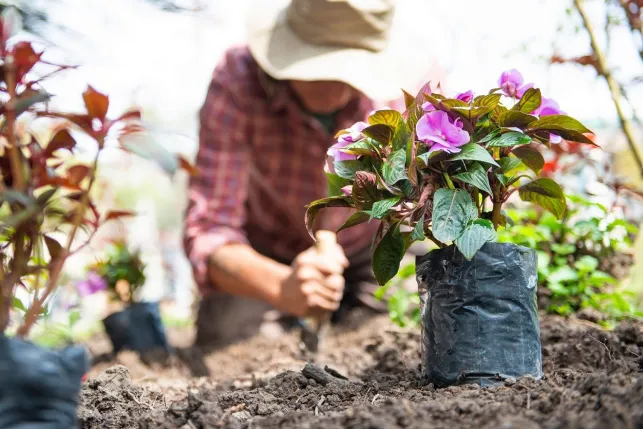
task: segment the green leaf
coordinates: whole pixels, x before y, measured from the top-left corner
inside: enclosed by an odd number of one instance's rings
[[[337,232],[354,226],[365,222],[371,219],[371,217],[368,213],[361,211],[352,214],[345,222],[337,231]]]
[[[531,137],[521,132],[511,131],[491,139],[486,146],[489,147],[509,147],[528,144],[532,141]]]
[[[356,206],[363,209],[370,209],[373,205],[374,202],[380,199],[380,193],[377,188],[377,178],[375,174],[363,171],[358,171],[355,176],[355,179],[352,190],[352,198]]]
[[[514,127],[518,128],[523,129],[527,127],[538,119],[537,117],[515,110],[509,110],[501,115],[498,120],[498,124],[503,127]]]
[[[497,162],[494,160],[487,150],[478,144],[474,143],[469,143],[461,147],[461,151],[455,154],[448,159],[449,161],[466,160],[477,161],[496,166],[498,166]]]
[[[328,188],[327,193],[328,191],[328,196],[343,196],[344,194],[341,189],[342,188],[351,184],[350,180],[341,177],[336,174],[330,173],[326,173],[327,179]]]
[[[588,281],[591,286],[599,287],[603,287],[603,286],[616,284],[618,281],[612,276],[602,271],[595,271],[591,273]]]
[[[456,179],[473,186],[485,192],[490,195],[494,194],[493,193],[488,179],[487,170],[481,165],[477,163],[471,165],[468,171],[452,176]]]
[[[409,144],[414,142],[413,135],[411,131],[405,121],[400,118],[399,122],[395,130],[393,137],[392,145],[394,150],[405,149]]]
[[[376,300],[381,301],[384,297],[391,284],[392,283],[388,282],[386,284],[377,288],[374,293],[374,296]]]
[[[578,272],[574,269],[568,266],[561,266],[551,271],[549,278],[547,280],[551,283],[557,284],[568,282],[576,282],[579,278]]]
[[[551,212],[557,219],[561,219],[566,209],[566,199],[561,187],[553,180],[546,178],[541,178],[526,184],[519,188],[519,194],[522,200],[534,203]]]
[[[506,157],[502,157],[499,161],[500,168],[493,171],[497,174],[505,174],[519,167],[522,163],[521,159],[514,157],[508,156]]]
[[[374,140],[369,138],[365,138],[360,140],[345,147],[342,151],[349,153],[356,156],[370,156],[372,157],[378,154],[377,146],[377,142]]]
[[[455,244],[466,259],[471,261],[477,252],[485,243],[496,240],[497,236],[493,226],[488,220],[479,220],[487,223],[475,222],[473,223],[466,228],[460,237],[455,240]]]
[[[582,134],[585,133],[593,133],[581,123],[575,119],[566,115],[550,115],[548,116],[544,116],[530,124],[529,131],[539,130],[553,132],[558,135],[560,131],[574,131]]]
[[[574,244],[568,243],[558,244],[560,243],[553,243],[551,246],[552,251],[557,254],[560,255],[565,256],[573,254],[576,250],[576,246]]]
[[[79,310],[75,309],[70,311],[68,314],[68,326],[71,328],[80,320],[81,314]]]
[[[388,145],[393,137],[395,129],[395,127],[389,125],[379,124],[375,124],[377,125],[372,125],[362,130],[362,134],[375,140],[380,143],[384,145]]]
[[[589,255],[585,255],[580,258],[574,263],[575,268],[580,271],[586,273],[594,272],[598,268],[599,264],[598,259]]]
[[[387,161],[386,160],[382,167],[382,175],[387,184],[394,185],[399,181],[403,179],[407,179],[407,175],[405,163],[406,163],[406,149],[399,149],[391,155]]]
[[[542,101],[541,90],[534,88],[530,88],[525,92],[523,96],[520,100],[511,110],[517,111],[528,114],[531,113],[540,107]]]
[[[475,216],[477,209],[470,196],[466,191],[441,188],[436,191],[434,197],[432,218],[433,230],[433,234],[436,239],[444,243],[453,241],[459,237],[465,229],[468,224]]]
[[[348,160],[346,161],[334,161],[334,166],[335,172],[339,177],[351,180],[354,180],[356,171],[366,170],[365,165],[362,161],[358,160]]]
[[[380,285],[384,285],[395,276],[399,269],[400,263],[403,257],[405,246],[404,240],[399,230],[399,226],[395,225],[390,227],[386,233],[377,245],[373,255],[373,268],[376,279]]]
[[[517,157],[529,168],[537,174],[539,174],[543,167],[544,167],[545,161],[542,155],[538,150],[533,147],[529,146],[521,146],[513,149],[512,153]]]
[[[396,205],[400,201],[400,197],[395,197],[386,199],[374,202],[371,210],[364,211],[370,215],[371,219],[375,218],[376,219],[381,219],[387,215],[390,209]]]
[[[421,241],[425,240],[424,227],[424,216],[423,214],[417,222],[413,230],[411,235],[411,239],[414,241]]]
[[[312,230],[315,219],[321,209],[329,207],[351,207],[348,197],[329,197],[323,199],[317,200],[309,204],[307,207],[305,219],[305,225],[310,236],[314,239],[314,235]]]
[[[379,110],[370,115],[367,122],[371,125],[375,125],[380,124],[387,125],[393,128],[396,129],[401,118],[401,114],[395,110]]]
[[[480,96],[476,97],[473,103],[474,106],[479,107],[489,107],[493,110],[499,103],[501,98],[501,94],[488,94],[490,95]]]
[[[12,300],[12,308],[20,310],[23,312],[25,312],[27,311],[24,305],[21,300],[16,297],[13,297]]]

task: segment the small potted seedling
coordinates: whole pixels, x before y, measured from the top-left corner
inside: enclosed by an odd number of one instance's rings
[[[10,36],[18,30],[13,26],[19,20],[11,20],[4,12],[0,23],[0,167],[0,427],[8,429],[29,428],[71,428],[76,426],[76,407],[82,378],[88,368],[88,357],[84,347],[72,346],[59,350],[52,350],[38,346],[27,339],[31,329],[46,311],[56,291],[66,260],[88,244],[101,224],[128,214],[123,212],[100,213],[91,201],[91,193],[96,177],[99,155],[109,142],[122,147],[117,137],[142,132],[139,112],[131,111],[119,116],[108,116],[109,98],[89,86],[83,94],[84,111],[70,113],[53,109],[47,103],[51,97],[41,85],[47,77],[68,70],[70,66],[56,65],[44,58],[44,53],[29,42],[12,40]],[[94,159],[87,165],[73,158],[77,134],[84,134],[96,147]],[[174,164],[188,166],[185,161],[176,159]],[[45,127],[49,132],[36,133]]]
[[[140,251],[131,251],[125,241],[115,241],[108,251],[105,259],[94,264],[89,267],[87,279],[78,284],[78,290],[80,294],[85,296],[105,290],[111,307],[119,309],[103,319],[104,328],[112,343],[114,355],[124,349],[130,349],[139,353],[144,361],[150,353],[160,351],[169,352],[170,350],[160,316],[159,304],[155,302],[142,302],[137,299],[137,292],[145,282],[145,266],[141,259]]]
[[[551,179],[538,177],[545,161],[541,153],[562,140],[591,144],[590,131],[578,121],[562,112],[555,101],[544,97],[533,84],[524,84],[521,73],[511,70],[502,74],[497,88],[477,96],[469,91],[450,97],[432,91],[430,83],[425,85],[415,97],[405,92],[406,111],[380,110],[372,113],[367,120],[338,133],[338,142],[329,151],[329,162],[326,169],[333,196],[313,202],[307,208],[306,223],[311,233],[316,214],[325,207],[350,207],[356,210],[339,230],[349,228],[364,222],[381,221],[374,244],[373,269],[378,282],[384,285],[396,275],[403,255],[412,243],[429,239],[438,247],[416,261],[422,323],[423,374],[429,382],[440,385],[474,382],[485,386],[507,378],[528,375],[538,378],[542,375],[541,354],[536,299],[537,275],[536,254],[533,250],[512,244],[496,242],[496,230],[512,225],[502,206],[515,194],[525,201],[537,204],[560,218],[565,213],[566,201],[561,187]]]

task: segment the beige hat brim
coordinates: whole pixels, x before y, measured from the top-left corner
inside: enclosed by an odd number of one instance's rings
[[[287,25],[285,10],[290,0],[261,0],[252,5],[248,23],[248,45],[252,55],[266,73],[278,80],[302,80],[306,81],[325,80],[341,81],[350,85],[372,99],[379,101],[389,101],[399,99],[402,95],[401,89],[413,91],[418,83],[419,76],[423,75],[426,69],[412,70],[400,54],[405,50],[394,42],[402,37],[392,37],[387,48],[379,52],[373,52],[361,49],[314,45],[301,40]]]

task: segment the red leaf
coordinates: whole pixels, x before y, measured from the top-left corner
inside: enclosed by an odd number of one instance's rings
[[[180,168],[181,168],[187,171],[190,176],[195,176],[199,174],[199,170],[185,159],[185,158],[179,155],[178,157],[179,161]]]
[[[99,92],[90,86],[88,86],[87,90],[83,93],[83,97],[84,101],[88,114],[92,118],[97,118],[101,120],[104,120],[107,114],[108,109],[109,105],[109,99],[106,95]]]
[[[60,112],[50,111],[46,111],[42,112],[38,112],[37,115],[41,117],[48,117],[64,119],[72,123],[77,126],[88,134],[93,135],[92,119],[89,115],[81,114],[69,114]]]
[[[115,121],[128,120],[141,120],[142,116],[140,111],[136,109],[137,110],[131,110],[124,113],[115,120]]]
[[[112,211],[108,212],[105,218],[105,221],[113,220],[114,219],[118,219],[122,217],[135,216],[135,213],[127,211],[121,211],[115,210],[117,211]]]
[[[11,53],[13,54],[16,71],[16,80],[19,82],[34,66],[40,59],[43,53],[36,53],[32,47],[31,43],[22,41],[24,42],[18,42],[14,47]]]
[[[52,259],[58,259],[62,253],[63,249],[61,245],[54,239],[46,235],[44,235],[44,240],[45,242],[50,255],[51,255]]]
[[[70,183],[75,185],[79,185],[82,181],[90,172],[90,168],[85,165],[76,165],[69,168],[67,177],[68,177]]]
[[[56,133],[47,146],[45,150],[46,157],[50,157],[54,151],[61,149],[65,149],[71,151],[75,147],[76,143],[75,139],[71,135],[67,129],[61,129]]]

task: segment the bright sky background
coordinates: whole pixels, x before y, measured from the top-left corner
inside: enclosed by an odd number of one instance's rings
[[[245,39],[245,10],[254,0],[184,0],[184,5],[202,7],[202,12],[175,14],[161,11],[140,0],[22,0],[44,3],[53,23],[67,27],[68,32],[53,31],[46,37],[59,47],[53,55],[82,65],[81,69],[51,83],[48,89],[52,92],[66,94],[57,101],[80,107],[80,94],[88,81],[98,89],[109,93],[114,113],[133,104],[143,107],[147,120],[163,131],[183,134],[189,138],[177,138],[175,134],[167,135],[163,143],[188,154],[196,150],[197,111],[202,101],[212,71],[225,48]],[[592,69],[565,65],[549,66],[545,59],[550,56],[554,46],[563,55],[585,55],[588,51],[588,39],[583,31],[577,34],[573,30],[580,22],[578,17],[565,15],[571,0],[403,0],[399,3],[397,19],[415,34],[408,38],[409,65],[416,61],[432,61],[444,70],[446,89],[483,91],[494,87],[501,71],[514,67],[522,71],[527,81],[536,83],[548,97],[557,99],[564,110],[582,120],[605,123],[617,123],[606,85],[597,79]],[[637,55],[631,37],[626,30],[613,35],[610,63],[617,66],[619,77],[643,76],[643,66]],[[587,0],[588,7],[598,29],[602,28],[600,9],[603,1]],[[638,103],[638,109],[643,111],[643,87],[631,95]],[[556,31],[562,25],[565,31]]]

